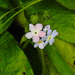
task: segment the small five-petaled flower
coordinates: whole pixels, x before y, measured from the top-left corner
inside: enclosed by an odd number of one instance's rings
[[[44,48],[48,43],[48,41],[51,46],[55,40],[54,37],[58,35],[58,33],[55,29],[52,33],[52,30],[50,29],[50,25],[45,26],[45,27],[42,31],[43,25],[38,23],[36,25],[30,24],[29,23],[29,28],[31,32],[27,32],[29,33],[25,34],[26,38],[30,39],[31,38],[32,38],[34,43],[35,43],[34,46],[34,48],[39,47],[40,49],[44,49]]]

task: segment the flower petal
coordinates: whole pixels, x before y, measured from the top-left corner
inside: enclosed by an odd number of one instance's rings
[[[58,33],[55,29],[52,33],[52,36],[53,38],[58,35]]]
[[[50,39],[49,42],[50,45],[52,45],[55,40],[56,39]]]
[[[45,42],[45,46],[48,44],[49,40],[46,40]]]
[[[32,33],[31,32],[27,32],[29,33],[25,34],[26,38],[30,39],[31,37],[32,39]]]
[[[33,24],[29,24],[29,27],[30,31],[34,31],[35,29],[34,25]]]
[[[45,32],[41,31],[40,30],[39,35],[41,37],[43,37],[47,34]]]
[[[49,30],[50,29],[50,25],[49,25],[45,26],[46,27],[42,30],[45,32]]]
[[[39,36],[35,36],[37,35],[33,36],[33,42],[38,42],[39,40]]]
[[[34,48],[38,47],[39,45],[37,42],[35,45],[34,43]]]
[[[52,30],[50,28],[47,33],[48,36],[50,36],[52,32]]]
[[[39,48],[42,49],[44,48],[44,42],[40,44],[39,43]]]
[[[42,30],[42,26],[43,28],[42,24],[37,23],[35,26],[35,29],[39,31]]]
[[[47,36],[46,36],[42,38],[41,37],[41,41],[45,41],[47,38]]]

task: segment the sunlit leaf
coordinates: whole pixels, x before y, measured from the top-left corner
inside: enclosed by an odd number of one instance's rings
[[[44,49],[49,58],[54,65],[60,73],[62,75],[74,75],[72,71],[65,61],[64,61],[60,55],[57,51],[54,46],[50,46],[49,44],[44,48],[46,49]]]
[[[75,10],[75,0],[55,0],[57,1],[62,5],[68,8],[68,9]]]
[[[57,37],[68,42],[75,43],[75,13],[74,12],[67,9],[62,6],[59,6],[61,5],[54,0],[46,0],[44,1],[43,1],[30,7],[28,8],[30,9],[25,10],[29,13],[26,13],[30,16],[29,20],[30,18],[30,23],[35,23],[33,24],[38,23],[42,23],[44,25],[50,25],[51,27],[51,29],[56,30],[58,31],[59,35],[59,37]],[[38,20],[34,18],[37,17],[38,17]]]
[[[48,54],[44,54],[44,59],[45,65],[44,74],[42,75],[47,75],[45,74],[50,75],[61,75],[59,72],[50,60],[47,55]]]
[[[59,39],[55,39],[57,40],[54,42],[54,45],[57,50],[66,62],[71,68],[75,74],[75,63],[74,65],[75,59],[75,46],[73,44],[63,41]]]
[[[33,75],[33,72],[31,67],[29,63],[27,58],[22,50],[18,47],[16,42],[12,35],[7,32],[5,33],[1,36],[0,37],[0,75],[23,75],[23,72],[27,73],[25,74],[28,75]]]

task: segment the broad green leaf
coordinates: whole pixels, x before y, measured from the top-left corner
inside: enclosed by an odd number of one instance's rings
[[[71,68],[73,71],[75,75],[75,63],[74,65],[75,59],[75,46],[73,44],[69,43],[66,42],[58,39],[54,39],[56,40],[54,43],[54,45],[57,50],[66,62]]]
[[[75,13],[67,9],[66,10],[63,6],[59,6],[61,5],[59,4],[54,0],[45,0],[41,2],[32,6],[25,10],[27,11],[29,16],[30,16],[30,23],[34,23],[32,24],[38,23],[42,23],[44,25],[50,25],[51,27],[51,29],[56,30],[57,30],[60,35],[61,36],[57,37],[68,42],[75,43]],[[38,18],[35,18],[36,17]]]
[[[47,55],[48,54],[44,54],[44,58],[45,66],[44,74],[42,75],[60,75],[60,74],[56,68],[50,60]]]
[[[1,18],[1,23],[0,30],[0,34],[4,32],[2,31],[4,31],[9,27],[7,26],[6,26],[8,22],[12,20],[15,16],[25,9],[31,6],[32,5],[34,5],[36,3],[41,1],[42,0],[38,0],[36,1],[31,1],[27,3],[26,4],[24,7],[12,15],[12,16],[5,19],[5,23]],[[10,14],[11,14],[11,13],[10,12]],[[6,17],[6,16],[5,15],[5,17]],[[4,18],[3,17],[3,19],[4,19]]]
[[[74,75],[72,71],[65,61],[64,61],[57,51],[54,46],[50,46],[49,44],[44,48],[46,49],[44,49],[49,58],[54,65],[60,73],[62,75]]]
[[[0,75],[23,75],[23,73],[24,71],[26,75],[33,75],[33,72],[31,67],[26,56],[22,50],[18,47],[16,42],[12,35],[9,33],[8,32],[4,33],[1,37],[0,35]]]
[[[68,8],[68,9],[75,10],[75,0],[55,0],[57,1],[62,5]]]

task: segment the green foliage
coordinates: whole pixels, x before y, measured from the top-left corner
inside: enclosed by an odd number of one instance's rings
[[[21,39],[20,44],[21,44],[26,41],[27,41],[27,39],[24,34],[23,37]]]
[[[24,71],[26,74],[27,75],[33,75],[33,73],[30,65],[27,59],[27,58],[23,52],[17,45],[15,39],[7,32],[3,34],[0,38],[0,75],[22,75]]]
[[[45,67],[44,74],[42,75],[47,75],[45,74],[50,75],[60,75],[60,73],[59,72],[50,60],[47,55],[46,53],[44,56],[44,61],[45,59],[44,63],[45,61]]]
[[[75,1],[73,0],[42,0],[44,1],[40,0],[0,0],[0,75],[25,75],[22,73],[25,73],[27,75],[74,75],[75,73],[75,36]],[[52,47],[48,44],[43,51],[37,48],[36,49],[33,47],[33,43],[28,39],[24,36],[26,35],[24,33],[23,36],[18,37],[18,34],[22,34],[21,32],[19,33],[15,30],[17,35],[15,35],[14,31],[14,27],[18,27],[16,29],[21,28],[25,29],[25,33],[29,32],[29,24],[31,23],[35,25],[37,23],[41,23],[45,26],[46,25],[50,25],[50,26],[52,30],[57,30],[59,34],[55,40],[55,42]],[[20,44],[18,40],[16,43],[16,41],[10,33],[12,33],[16,39],[19,38],[21,39]],[[15,22],[16,22],[16,26],[14,25],[13,24]],[[20,45],[21,49],[17,46]],[[12,24],[12,25],[10,28],[8,27]],[[5,31],[8,29],[9,32]],[[11,27],[12,30],[10,30]],[[21,38],[19,37],[23,37]]]
[[[24,28],[25,28],[26,25],[28,25],[28,23],[26,18],[24,14],[24,11],[23,11],[19,13],[15,18],[16,23],[18,24]]]
[[[36,1],[31,1],[26,4],[23,8],[18,11],[15,12],[17,13],[11,14],[13,15],[7,18],[9,19],[6,19],[6,20],[2,22],[2,18],[1,20],[0,33],[1,35],[3,32],[4,31],[9,27],[10,24],[8,24],[8,26],[6,26],[8,22],[12,20],[15,16],[25,9],[34,4],[41,1],[42,0],[38,0]],[[5,15],[5,17],[6,17],[6,16]],[[3,16],[3,18],[4,18],[4,17]],[[4,27],[4,28],[3,29],[3,27]],[[2,30],[3,30],[3,31],[2,32]]]
[[[32,44],[29,43],[27,47],[24,49],[23,48],[24,52],[28,55],[27,56],[30,60],[34,74],[35,75],[42,75],[43,69],[44,69],[43,58],[43,54],[41,50],[37,49],[34,48]]]
[[[68,9],[75,10],[75,0],[55,0],[57,1],[62,5],[68,8]]]
[[[51,27],[54,31],[54,29],[57,30],[60,35],[61,36],[57,37],[68,42],[75,43],[75,33],[74,35],[75,31],[75,13],[66,9],[58,4],[56,1],[52,0],[48,1],[50,0],[45,1],[47,0],[43,1],[28,8],[27,10],[28,14],[30,17],[30,23],[34,23],[35,25],[35,21],[38,23],[42,23],[43,25],[47,25],[48,24],[49,26],[49,23]],[[32,18],[32,16],[34,16],[38,17],[38,20],[34,19],[35,17]]]
[[[13,21],[13,19],[9,20],[9,23],[8,21],[4,26],[3,23],[8,19],[10,19],[9,18],[13,13],[13,12],[9,14],[8,15],[3,17],[3,18],[0,19],[0,34],[1,34],[10,26]],[[1,9],[0,12],[0,17],[2,17],[5,13],[9,12],[3,9]]]
[[[20,6],[21,6],[20,2],[22,1],[20,0],[16,1],[18,0],[9,0],[11,3],[13,7]]]
[[[71,68],[75,75],[75,63],[74,65],[75,59],[75,46],[73,44],[69,43],[66,42],[58,39],[56,39],[56,42],[55,40],[54,45],[57,50],[66,62]],[[59,42],[59,43],[58,44],[58,42]]]
[[[65,62],[56,50],[54,46],[50,46],[49,44],[44,48],[46,49],[44,49],[48,56],[51,61],[60,73],[62,75],[74,75],[72,71],[67,64],[66,62],[65,64]]]
[[[12,7],[10,0],[0,0],[0,8],[9,9],[13,8]]]

